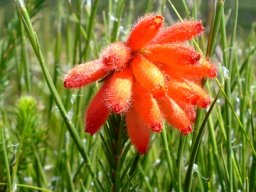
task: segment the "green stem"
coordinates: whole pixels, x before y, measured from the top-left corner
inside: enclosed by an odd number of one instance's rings
[[[116,14],[116,19],[115,19],[113,28],[111,36],[111,42],[117,41],[116,40],[118,36],[119,26],[120,28],[121,17],[123,13],[125,6],[125,2],[124,0],[120,0],[117,6],[117,10],[118,9],[116,13],[117,15]]]
[[[234,116],[238,124],[246,138],[248,143],[249,143],[254,156],[256,156],[256,152],[254,147],[245,129],[236,113],[230,101],[221,84],[218,79],[215,78],[215,80],[217,84],[220,89],[221,92],[225,98],[226,101]]]
[[[3,123],[0,120],[0,141],[2,145],[3,156],[4,158],[4,163],[6,171],[7,179],[7,185],[9,190],[11,190],[12,186],[10,171],[10,167],[9,163],[8,156],[6,148],[5,138],[4,131]]]
[[[185,10],[187,17],[189,17],[190,13],[189,8],[188,10],[187,2],[184,0],[182,0],[182,4]]]
[[[33,27],[24,3],[22,0],[18,0],[16,1],[18,10],[21,17],[27,33],[29,39],[37,57],[41,67],[43,74],[45,80],[57,106],[71,136],[77,147],[82,157],[86,163],[86,165],[93,179],[95,179],[98,186],[101,186],[97,179],[86,151],[84,147],[84,145],[79,136],[74,126],[70,120],[58,93],[54,85],[48,69],[43,57],[39,42],[38,41],[35,31],[34,32]]]
[[[26,41],[24,33],[24,28],[22,24],[22,22],[19,16],[20,28],[21,35],[20,33],[21,43],[21,63],[23,64],[24,70],[24,75],[26,91],[29,93],[31,90],[31,78],[30,69],[27,59],[27,48]]]
[[[207,57],[211,57],[213,55],[215,44],[217,38],[219,26],[220,25],[221,13],[224,8],[224,2],[221,0],[219,0],[217,4],[216,10],[216,14],[215,15],[213,18],[214,21],[212,21],[210,29],[210,33],[209,34],[207,47],[206,51],[206,55]]]
[[[163,144],[164,144],[164,148],[165,154],[167,158],[167,163],[170,176],[171,178],[173,174],[173,172],[171,158],[170,151],[168,143],[166,130],[165,127],[162,131],[161,136]]]
[[[33,147],[33,152],[35,156],[36,161],[39,172],[40,178],[39,176],[40,180],[42,180],[44,188],[45,187],[46,187],[48,182],[47,181],[43,167],[41,163],[39,155],[37,151],[37,150],[33,144],[32,149]]]
[[[215,98],[210,107],[200,127],[198,134],[196,138],[195,144],[193,146],[192,150],[190,154],[190,157],[189,164],[186,176],[184,187],[184,191],[189,192],[191,191],[192,185],[193,168],[198,152],[201,142],[203,134],[204,134],[205,128],[206,123],[215,104],[217,100],[219,93],[219,91]]]
[[[228,190],[231,192],[233,192],[233,174],[232,157],[233,153],[232,152],[232,137],[231,133],[232,123],[231,119],[232,119],[231,113],[231,109],[229,107],[227,103],[226,103],[224,107],[225,111],[226,132],[227,134],[227,166],[229,177]],[[230,67],[228,64],[228,55],[227,48],[226,31],[226,27],[225,18],[224,9],[222,9],[221,14],[222,15],[221,20],[221,34],[222,40],[221,38],[222,44],[223,58],[224,66],[231,72]],[[230,80],[228,77],[225,82],[225,92],[228,98],[231,98],[231,91]]]
[[[45,192],[53,192],[53,191],[46,189],[44,189],[39,187],[23,184],[15,184],[19,187],[26,188],[30,189],[37,190]],[[4,183],[0,183],[0,186],[7,185],[9,184]]]
[[[98,5],[99,0],[94,0],[92,7],[90,16],[88,25],[87,34],[87,38],[85,47],[82,53],[84,59],[87,60],[89,51],[89,46],[92,34],[95,21],[95,18]]]
[[[181,173],[182,165],[182,157],[185,144],[186,140],[186,137],[183,137],[181,134],[180,137],[180,141],[178,153],[177,163],[178,167],[177,175],[178,181],[178,191],[181,192],[182,192],[182,171]]]
[[[75,192],[75,189],[74,184],[72,178],[71,170],[69,161],[67,159],[66,161],[66,165],[67,173],[67,177],[68,183],[70,187],[68,188],[70,188],[72,192]]]
[[[114,175],[113,182],[112,191],[120,191],[121,185],[121,179],[120,181],[121,175],[121,171],[123,164],[120,163],[121,158],[123,158],[122,155],[123,155],[122,150],[123,152],[124,136],[124,129],[123,118],[119,119],[118,117],[118,120],[120,125],[115,127],[111,127],[113,128],[115,133],[116,133],[117,139],[116,141],[113,137],[113,150],[115,164],[112,171],[113,177]]]
[[[58,3],[58,9],[57,7],[58,13],[58,20],[56,30],[56,38],[54,54],[54,65],[53,82],[56,87],[57,80],[59,73],[60,64],[61,48],[62,41],[61,30],[61,17],[62,19],[60,8],[60,3],[61,1],[59,0]],[[53,99],[52,95],[50,95],[49,100],[48,118],[48,120],[51,116],[51,112],[53,103]]]

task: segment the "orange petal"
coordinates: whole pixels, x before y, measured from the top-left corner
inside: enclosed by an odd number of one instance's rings
[[[196,118],[196,114],[195,107],[192,105],[179,100],[174,100],[184,111],[187,116],[192,123],[194,123]]]
[[[129,60],[131,55],[131,51],[129,47],[127,47],[124,43],[120,42],[118,42],[111,44],[111,45],[104,49],[101,55],[102,61],[103,63],[106,67],[107,68],[111,70],[121,70],[125,68]]]
[[[150,139],[150,130],[148,126],[142,121],[136,113],[132,106],[126,114],[126,122],[128,134],[131,140],[131,142],[136,148],[139,153],[143,154],[147,152],[148,147]]]
[[[160,132],[162,130],[163,124],[163,118],[160,110],[158,105],[156,101],[149,92],[145,91],[139,84],[140,83],[135,82],[133,86],[133,106],[138,114],[145,123],[147,125],[154,131],[156,132]]]
[[[144,89],[152,93],[154,97],[159,97],[164,96],[165,92],[165,83],[164,76],[158,68],[152,63],[142,56],[141,55],[137,55],[132,61],[131,64],[132,70],[136,80],[137,80]]]
[[[132,93],[133,76],[131,70],[128,68],[123,71],[118,72],[114,73],[110,80],[108,87],[106,90],[105,95],[105,104],[112,112],[117,113],[121,113],[127,111],[130,105],[130,101]]]
[[[164,97],[157,100],[160,108],[165,118],[169,124],[178,129],[184,134],[188,134],[189,133],[192,131],[192,126],[190,121],[186,114],[178,104],[174,102],[171,98],[165,97]]]
[[[64,80],[64,87],[69,88],[79,88],[88,84],[106,75],[107,71],[105,67],[101,61],[99,60],[95,60],[84,64],[81,64],[76,66],[72,69],[69,72],[65,77]]]
[[[199,97],[197,101],[196,100],[196,105],[200,106],[198,107],[206,108],[211,102],[210,98],[205,90],[200,86],[195,83],[191,82],[192,81],[185,80],[185,81],[193,92],[195,94]]]
[[[86,113],[85,119],[86,125],[85,132],[92,134],[93,134],[99,130],[99,129],[104,123],[107,119],[110,113],[109,109],[105,106],[104,101],[104,95],[107,87],[107,83],[105,83],[94,97],[89,106]]]
[[[207,107],[210,103],[210,99],[206,92],[205,92],[201,86],[197,85],[197,84],[187,80],[179,80],[172,78],[168,83],[168,95],[176,100],[178,100],[194,105],[198,105],[198,106],[203,108]]]
[[[200,58],[200,54],[197,52],[191,47],[185,45],[179,44],[155,44],[149,46],[142,50],[142,54],[153,63],[161,63],[165,65],[174,65],[172,66],[180,65],[193,64],[197,63]]]
[[[201,35],[199,34],[203,33],[204,28],[201,21],[185,21],[183,22],[177,23],[172,26],[165,28],[159,32],[156,36],[152,41],[153,44],[165,44],[177,42],[181,42],[185,41],[190,40],[196,36]]]
[[[180,65],[172,66],[170,65],[162,68],[167,74],[171,75],[175,74],[177,76],[190,79],[196,80],[200,80],[203,78],[213,78],[217,76],[217,69],[214,64],[205,59],[201,59],[197,64],[193,65],[188,65],[184,66]]]
[[[141,18],[133,28],[126,43],[133,51],[136,51],[140,49],[152,40],[152,38],[156,35],[163,23],[164,19],[162,16],[158,15],[148,15],[146,16]]]

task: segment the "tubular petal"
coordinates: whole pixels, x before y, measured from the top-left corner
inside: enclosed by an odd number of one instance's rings
[[[210,99],[205,91],[198,85],[190,81],[185,80],[181,81],[173,78],[168,83],[168,95],[175,99],[175,100],[179,100],[193,105],[198,105],[198,106],[203,108],[207,107],[210,102]]]
[[[133,145],[135,145],[136,148],[138,152],[142,154],[146,153],[148,148],[150,137],[150,130],[148,126],[142,121],[136,113],[132,106],[126,114],[126,121],[128,133],[129,136]]]
[[[165,118],[169,124],[178,129],[184,134],[187,134],[191,132],[192,130],[191,122],[190,121],[186,114],[177,103],[174,102],[171,98],[167,97],[164,97],[157,100],[160,108]]]
[[[105,83],[94,97],[89,106],[86,113],[85,118],[85,123],[86,125],[85,132],[92,134],[92,135],[99,130],[99,129],[104,123],[107,119],[110,113],[109,109],[105,106],[104,101],[104,94],[106,90],[107,86],[107,83]]]
[[[151,92],[154,97],[161,97],[165,95],[165,83],[164,76],[158,68],[152,63],[142,56],[141,55],[137,55],[132,61],[131,64],[132,70],[136,80],[137,80],[144,89],[150,92]]]
[[[179,100],[174,100],[184,111],[187,116],[192,123],[194,123],[196,118],[196,114],[195,107],[192,105]]]
[[[64,87],[67,88],[79,88],[88,84],[102,77],[107,74],[108,71],[100,60],[96,60],[83,64],[81,64],[76,66],[72,69],[69,72],[65,77],[64,80]]]
[[[201,59],[197,64],[193,65],[188,65],[184,66],[180,65],[174,66],[169,65],[162,69],[168,74],[175,74],[180,77],[196,80],[200,80],[203,78],[213,78],[217,76],[217,69],[214,64],[210,63],[208,60],[204,59]]]
[[[127,67],[125,70],[118,72],[114,73],[110,80],[108,87],[105,92],[105,97],[104,95],[105,100],[105,104],[112,112],[117,113],[122,113],[128,110],[128,109],[130,105],[130,100],[132,95],[132,91],[133,77],[131,70]]]
[[[145,45],[151,41],[153,37],[157,34],[159,30],[162,25],[164,19],[162,16],[158,15],[148,15],[146,16],[141,18],[133,28],[126,43],[133,51],[136,51],[140,49]]]
[[[149,46],[142,50],[142,54],[153,63],[161,63],[167,65],[188,65],[197,63],[200,58],[200,54],[197,52],[191,47],[185,45],[179,44],[155,44]]]
[[[130,58],[131,54],[131,50],[125,44],[120,42],[115,42],[117,43],[112,43],[111,45],[104,49],[101,55],[102,61],[105,66],[110,70],[117,70],[117,71],[121,70],[125,68]]]
[[[138,82],[135,82],[133,86],[133,106],[137,113],[145,123],[147,125],[154,131],[156,132],[160,132],[162,130],[163,124],[163,118],[160,110],[158,105],[156,101],[151,95],[150,93],[144,90],[143,89],[139,84]]]
[[[191,82],[192,81],[185,80],[185,81],[193,92],[195,94],[199,97],[197,101],[196,100],[196,105],[200,106],[198,107],[206,108],[211,102],[211,101],[206,91],[200,86],[195,83]]]
[[[178,23],[177,23],[172,26],[165,28],[159,32],[156,36],[152,41],[152,44],[165,44],[177,42],[181,42],[185,41],[190,40],[196,36],[197,36],[203,33],[204,28],[201,21],[186,21]]]

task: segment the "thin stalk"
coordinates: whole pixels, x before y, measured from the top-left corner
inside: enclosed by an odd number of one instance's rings
[[[182,0],[182,4],[185,10],[187,17],[189,17],[190,16],[190,12],[188,8],[186,0]]]
[[[46,189],[44,189],[39,187],[23,184],[16,184],[17,186],[18,187],[30,189],[37,190],[45,192],[53,192],[53,191]],[[0,183],[0,186],[4,186],[8,184],[6,183]]]
[[[209,34],[207,47],[206,52],[206,57],[211,57],[213,54],[216,41],[218,33],[219,25],[220,25],[221,13],[224,8],[224,2],[221,0],[219,0],[217,4],[215,16],[213,17],[213,21],[211,23],[210,32]]]
[[[34,30],[23,0],[17,0],[16,2],[19,13],[19,15],[21,18],[26,30],[29,39],[32,46],[37,57],[43,73],[44,78],[51,93],[52,94],[57,106],[71,136],[85,162],[89,172],[93,179],[95,179],[98,186],[102,188],[102,187],[98,181],[97,181],[95,173],[91,165],[91,163],[88,156],[83,143],[80,138],[74,126],[70,120],[62,102],[58,93],[54,85],[47,66],[44,60],[40,46],[36,34]]]
[[[23,86],[21,85],[22,73],[22,67],[20,62],[20,58],[17,53],[18,51],[18,49],[17,40],[14,40],[14,47],[15,53],[14,57],[15,59],[15,63],[17,63],[16,67],[15,65],[16,70],[16,74],[18,74],[14,77],[16,77],[17,86],[17,90],[19,96],[20,95],[22,94],[22,90]]]
[[[61,0],[59,0],[58,3],[57,8],[58,16],[56,30],[56,39],[54,53],[54,64],[53,81],[54,85],[56,86],[58,75],[59,77],[60,61],[62,40],[61,27],[61,21],[62,17],[60,5]],[[51,112],[53,103],[53,99],[52,95],[50,95],[49,100],[48,118],[49,120],[51,116]]]
[[[151,186],[150,185],[149,180],[148,182],[147,177],[143,169],[143,168],[139,162],[138,164],[138,168],[141,174],[142,174],[142,178],[143,178],[146,185],[147,191],[152,192],[153,192],[153,190]]]
[[[28,126],[24,125],[23,132],[22,130],[21,140],[20,138],[19,143],[17,151],[15,155],[15,159],[12,167],[12,185],[10,191],[12,192],[16,191],[16,183],[18,170],[21,154],[22,156],[23,151],[23,147],[26,134]]]
[[[85,46],[83,51],[82,52],[83,57],[85,61],[86,61],[88,57],[89,49],[90,46],[89,46],[92,35],[93,30],[95,22],[96,13],[98,6],[98,4],[99,0],[94,0],[92,5],[89,21],[87,31],[87,37]]]
[[[195,144],[193,146],[191,153],[190,152],[190,157],[189,164],[186,176],[184,187],[184,191],[189,192],[190,192],[192,188],[192,184],[193,168],[198,152],[201,142],[203,134],[204,134],[205,128],[206,123],[216,102],[219,94],[219,92],[218,92],[208,111],[206,114],[204,119],[200,127],[198,134],[196,138]]]
[[[183,137],[181,134],[180,137],[180,141],[178,153],[177,163],[178,167],[177,165],[178,169],[177,173],[178,183],[178,191],[181,192],[182,192],[182,174],[181,170],[182,166],[182,157],[184,148],[186,141],[186,137]]]
[[[256,156],[254,156],[252,160],[251,169],[250,167],[251,172],[250,170],[249,185],[249,191],[251,192],[255,189],[256,185],[255,186],[256,172]],[[254,147],[256,147],[256,142],[255,131],[254,127],[255,128],[254,120],[255,116],[254,117],[254,113],[253,109],[251,115],[251,119],[250,123],[251,121],[252,132],[252,136],[254,143]],[[252,100],[253,102],[254,100],[254,96]]]
[[[125,6],[125,2],[124,0],[120,0],[117,6],[116,20],[115,18],[114,23],[113,29],[111,35],[111,42],[117,41],[116,40],[118,36],[119,26],[120,28],[121,17],[123,13]]]
[[[215,133],[214,130],[213,121],[211,115],[209,118],[209,129],[210,141],[213,149],[213,153],[214,163],[216,167],[217,172],[219,177],[219,181],[222,189],[224,191],[226,190],[223,177],[224,176],[221,170],[221,166],[219,160],[218,161],[219,155],[218,150]],[[227,180],[227,175],[225,179]]]
[[[70,165],[68,160],[66,160],[66,165],[67,173],[67,177],[68,183],[72,192],[75,192],[76,191],[74,185],[72,178],[71,170]]]
[[[121,175],[121,170],[122,166],[120,164],[120,160],[122,156],[123,144],[123,138],[124,132],[123,134],[124,129],[123,125],[122,125],[118,127],[117,135],[118,135],[117,141],[114,145],[114,146],[116,145],[114,157],[115,162],[115,166],[113,171],[112,172],[114,176],[114,182],[112,187],[112,191],[120,191],[121,185],[120,177]]]
[[[109,166],[111,167],[112,184],[111,189],[113,192],[118,191],[120,191],[122,187],[122,180],[123,182],[121,171],[122,170],[127,153],[130,147],[128,146],[127,146],[124,151],[124,146],[126,141],[125,130],[124,120],[122,116],[116,115],[112,115],[109,121],[109,126],[105,129],[107,134],[106,135],[106,140],[102,135],[102,140],[104,141],[104,145],[108,148],[109,148],[106,154],[106,157],[109,162]]]
[[[46,187],[48,182],[47,181],[45,173],[41,162],[40,159],[39,155],[36,148],[34,147],[36,146],[31,146],[33,147],[33,151],[36,161],[40,176],[41,181],[42,180],[44,188],[45,187]]]
[[[19,17],[20,26],[19,24],[20,28],[20,31],[21,35],[20,33],[21,43],[21,62],[23,66],[24,70],[24,74],[25,84],[26,91],[28,94],[31,90],[31,80],[30,67],[28,63],[27,54],[27,47],[26,40],[24,32],[24,27],[23,27],[21,19]]]
[[[196,16],[197,12],[197,1],[193,1],[193,5],[192,14],[191,13],[192,17],[193,18],[197,18],[197,14]]]
[[[162,131],[161,136],[164,147],[164,151],[167,159],[168,170],[171,178],[173,174],[173,172],[171,158],[170,151],[168,143],[166,130],[165,127]]]
[[[2,146],[2,148],[3,154],[2,154],[4,158],[4,163],[6,172],[7,180],[7,186],[10,191],[11,191],[12,187],[12,184],[10,172],[10,167],[9,163],[8,156],[6,148],[6,144],[4,130],[3,124],[0,120],[0,142]]]
[[[227,133],[227,165],[229,177],[228,190],[231,192],[233,192],[233,174],[232,157],[233,153],[232,152],[232,134],[231,136],[232,120],[231,111],[227,103],[226,103],[224,107],[225,111],[226,135]],[[221,20],[221,37],[223,56],[223,60],[224,64],[227,68],[231,72],[229,64],[228,66],[228,61],[226,33],[226,27],[224,10],[223,8],[221,14],[222,15]],[[225,92],[227,96],[227,98],[231,98],[231,91],[230,80],[228,77],[225,81]]]
[[[227,96],[227,95],[224,90],[221,84],[218,79],[215,78],[215,80],[217,84],[220,89],[221,92],[225,98],[227,103],[229,106],[237,122],[243,133],[246,137],[248,143],[249,143],[254,156],[256,156],[256,152],[254,147],[245,129],[236,113],[230,101]]]

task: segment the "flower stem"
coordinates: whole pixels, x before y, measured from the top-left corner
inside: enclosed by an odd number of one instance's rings
[[[113,168],[112,169],[113,180],[112,191],[120,191],[121,184],[120,183],[121,169],[122,167],[120,163],[120,160],[122,156],[123,147],[124,139],[123,141],[124,133],[124,123],[122,123],[123,119],[121,117],[119,126],[115,127],[111,127],[115,129],[114,132],[116,133],[117,139],[115,140],[113,140],[113,146],[114,162],[115,164]]]

